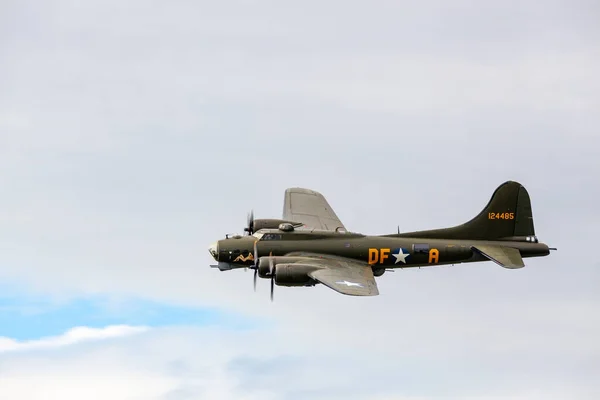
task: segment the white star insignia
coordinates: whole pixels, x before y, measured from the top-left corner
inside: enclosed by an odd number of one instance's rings
[[[400,263],[398,262],[402,261],[402,263],[406,264],[406,257],[410,255],[409,253],[403,253],[403,249],[401,248],[399,248],[397,253],[393,253],[392,255],[396,258],[395,264]]]
[[[352,286],[363,287],[363,285],[358,283],[350,282],[349,282],[345,280],[343,281],[338,281],[335,283],[339,284],[343,284],[350,287]]]

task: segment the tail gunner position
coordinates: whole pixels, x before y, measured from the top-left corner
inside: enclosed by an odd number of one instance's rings
[[[419,267],[485,261],[492,261],[504,268],[515,269],[524,267],[523,258],[546,256],[552,249],[538,240],[535,234],[530,197],[524,186],[509,180],[498,187],[485,207],[477,216],[464,224],[449,228],[371,236],[347,231],[322,194],[308,189],[290,188],[285,191],[283,219],[256,219],[250,214],[244,236],[235,235],[213,243],[208,250],[218,265],[211,265],[222,271],[240,268],[254,268],[254,288],[257,276],[271,280],[271,300],[274,286],[313,286],[319,282],[344,295],[371,296],[380,294],[374,277],[383,275],[385,271],[397,268]]]

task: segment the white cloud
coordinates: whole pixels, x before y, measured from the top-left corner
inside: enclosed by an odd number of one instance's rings
[[[527,350],[520,352],[518,363],[509,357],[500,367],[489,364],[499,361],[485,352],[478,354],[450,354],[450,346],[440,346],[437,352],[414,347],[414,341],[405,342],[400,330],[398,340],[388,340],[385,349],[370,346],[376,338],[357,333],[354,345],[337,342],[336,335],[347,336],[341,331],[325,332],[319,337],[277,328],[257,331],[234,332],[217,329],[173,328],[149,330],[132,337],[111,338],[96,342],[81,342],[57,348],[51,352],[30,351],[23,353],[4,354],[0,366],[0,395],[13,399],[40,399],[49,395],[66,400],[84,397],[92,399],[130,399],[137,398],[178,400],[201,397],[215,399],[299,399],[308,397],[318,399],[446,399],[473,398],[485,400],[500,399],[557,399],[564,395],[579,399],[590,399],[599,386],[577,387],[578,381],[563,380],[560,376],[560,366],[546,366],[537,374],[526,373],[523,365],[530,362]],[[479,371],[465,375],[468,364],[481,365]],[[504,371],[500,376],[495,370],[499,367]]]
[[[44,349],[66,346],[83,342],[98,340],[102,340],[132,335],[147,331],[147,327],[137,327],[122,325],[116,325],[103,328],[76,327],[71,329],[61,336],[44,338],[36,340],[24,341],[19,341],[4,337],[0,337],[0,353]]]

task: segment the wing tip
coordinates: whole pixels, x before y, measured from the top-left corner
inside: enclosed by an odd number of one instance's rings
[[[290,187],[285,190],[286,193],[308,194],[311,195],[323,196],[320,192],[313,189],[300,187]]]

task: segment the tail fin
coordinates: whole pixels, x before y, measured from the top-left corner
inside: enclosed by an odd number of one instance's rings
[[[485,208],[475,217],[464,224],[449,228],[415,232],[401,234],[396,236],[449,239],[494,240],[496,239],[518,237],[526,237],[535,235],[530,197],[524,186],[515,181],[507,181],[497,188]]]

